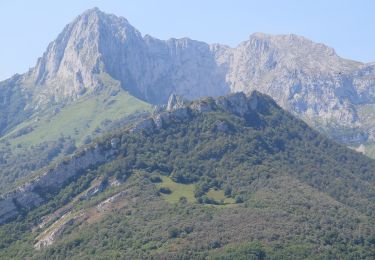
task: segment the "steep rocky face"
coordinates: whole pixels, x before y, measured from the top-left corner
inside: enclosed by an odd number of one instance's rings
[[[45,199],[43,193],[49,190],[59,190],[71,180],[75,178],[89,167],[93,167],[97,164],[106,162],[111,160],[116,153],[116,148],[111,145],[109,149],[105,149],[99,145],[95,145],[97,146],[86,149],[82,152],[73,156],[69,161],[64,161],[59,163],[34,179],[26,183],[9,193],[0,198],[0,224],[4,223],[26,211],[26,212],[40,205],[45,202]]]
[[[36,66],[23,76],[22,84],[31,94],[34,108],[38,108],[51,103],[77,99],[85,93],[100,91],[105,84],[108,77],[117,80],[122,88],[134,95],[152,103],[165,103],[169,95],[173,92],[180,94],[187,98],[191,99],[203,96],[215,96],[228,93],[229,89],[224,80],[224,74],[218,72],[214,55],[210,51],[210,46],[205,43],[191,40],[187,38],[162,41],[148,36],[144,37],[124,18],[106,14],[95,8],[85,12],[64,28],[63,32],[48,47],[46,51],[38,61]]]
[[[107,71],[111,72],[114,78],[121,78],[118,72],[119,68],[124,67],[129,67],[120,60],[132,59],[124,56],[124,51],[133,56],[142,56],[136,51],[142,48],[141,44],[142,40],[140,33],[131,26],[125,18],[121,18],[110,15],[106,15],[96,8],[87,11],[75,19],[71,24],[67,25],[58,38],[49,45],[46,51],[38,61],[36,67],[31,70],[25,75],[23,80],[25,85],[33,92],[33,99],[37,106],[54,102],[58,102],[67,99],[76,99],[85,93],[94,91],[100,89],[103,84],[102,74]]]
[[[78,99],[86,93],[94,94],[108,86],[108,81],[115,82],[119,87],[133,95],[154,104],[165,104],[170,94],[175,93],[189,100],[205,96],[219,96],[232,92],[243,91],[248,94],[254,89],[272,96],[284,108],[299,116],[318,128],[327,130],[331,133],[343,128],[343,133],[333,137],[348,143],[368,140],[372,126],[363,127],[363,121],[358,114],[359,106],[375,103],[375,64],[365,64],[340,58],[333,49],[296,35],[269,35],[258,33],[251,35],[249,39],[234,48],[218,44],[211,45],[186,38],[180,39],[159,40],[148,35],[143,36],[124,18],[106,14],[95,8],[86,11],[65,28],[58,38],[49,45],[46,51],[35,67],[15,80],[3,82],[4,88],[18,89],[18,95],[23,99],[19,103],[18,111],[31,111],[55,103]],[[13,96],[1,97],[3,101],[15,97],[15,93]],[[347,129],[352,129],[350,136],[345,134]]]
[[[211,46],[205,43],[192,40],[187,38],[179,39],[171,39],[167,41],[161,41],[146,35],[144,38],[148,48],[151,59],[149,64],[148,74],[143,75],[145,82],[140,86],[144,87],[143,91],[146,99],[152,103],[166,103],[168,97],[172,92],[191,100],[197,98],[205,96],[216,96],[223,95],[230,92],[230,88],[225,81],[225,72],[217,63],[214,54],[211,50]]]
[[[185,103],[182,97],[178,95],[174,94],[171,94],[168,100],[167,107],[166,106],[167,111],[171,111],[175,109],[177,109],[183,107]]]
[[[236,48],[228,49],[216,53],[217,60],[227,68],[227,82],[231,87],[231,91],[241,91],[250,92],[255,89],[270,95],[283,107],[301,116],[311,122],[319,122],[325,124],[337,123],[344,126],[353,126],[358,124],[358,117],[354,105],[369,102],[374,102],[373,85],[370,80],[364,81],[360,75],[364,69],[371,70],[369,66],[356,62],[343,59],[336,55],[334,50],[322,44],[318,44],[299,36],[293,35],[278,35],[274,36],[257,33],[250,36],[249,40],[242,43]]]

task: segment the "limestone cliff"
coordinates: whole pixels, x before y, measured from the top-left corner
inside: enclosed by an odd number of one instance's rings
[[[0,224],[5,222],[27,211],[40,205],[45,202],[45,199],[43,193],[47,191],[59,190],[88,168],[93,167],[98,164],[110,160],[114,156],[116,152],[115,148],[105,149],[99,144],[94,147],[87,148],[69,159],[59,163],[53,167],[47,170],[42,174],[30,181],[24,184],[13,191],[4,195],[0,201]]]
[[[124,18],[106,14],[95,8],[86,11],[66,27],[56,40],[51,43],[34,68],[24,75],[19,75],[10,80],[0,83],[0,106],[3,100],[2,110],[7,112],[2,117],[0,112],[0,130],[15,122],[5,116],[10,113],[10,100],[18,104],[17,113],[12,110],[15,118],[22,120],[25,111],[32,111],[49,105],[78,99],[85,94],[94,95],[107,87],[108,81],[115,80],[121,88],[142,99],[154,104],[165,104],[170,94],[174,93],[190,100],[206,96],[219,96],[232,92],[243,91],[248,94],[254,89],[273,97],[279,105],[318,128],[327,130],[331,133],[341,129],[343,134],[339,139],[347,143],[360,138],[359,142],[372,138],[369,130],[374,128],[374,122],[364,128],[364,121],[359,115],[359,111],[362,106],[375,104],[375,65],[347,60],[338,56],[332,48],[296,35],[271,35],[255,33],[246,41],[233,48],[218,44],[209,44],[187,38],[178,39],[160,40],[148,35],[143,36]],[[357,129],[352,136],[344,133],[346,129]]]

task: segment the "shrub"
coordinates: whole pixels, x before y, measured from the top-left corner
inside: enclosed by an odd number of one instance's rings
[[[169,236],[169,238],[177,238],[180,234],[180,230],[174,227],[175,228],[171,228],[168,232]]]
[[[173,192],[167,187],[161,187],[160,189],[159,187],[159,192],[165,194],[170,194]]]
[[[158,176],[151,176],[150,179],[151,182],[156,183],[161,183],[162,181],[162,179]]]

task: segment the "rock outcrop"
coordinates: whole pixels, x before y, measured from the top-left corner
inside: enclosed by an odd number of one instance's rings
[[[80,200],[85,200],[89,199],[94,196],[104,191],[108,185],[107,181],[101,181],[99,184],[87,190],[84,195],[80,197]]]
[[[186,104],[185,103],[183,99],[184,98],[180,96],[175,94],[171,94],[168,100],[168,101],[166,109],[167,111],[171,111],[182,107]]]
[[[62,234],[68,227],[73,225],[79,216],[72,217],[70,212],[68,212],[68,213],[62,216],[60,220],[56,223],[55,222],[56,227],[53,226],[51,229],[47,229],[45,232],[44,236],[40,239],[38,241],[34,246],[35,249],[39,250],[53,244]]]
[[[195,101],[190,104],[173,109],[154,115],[150,118],[139,122],[129,129],[129,132],[134,133],[140,133],[151,134],[156,131],[174,124],[175,123],[186,121],[196,114],[220,110],[243,117],[249,113],[257,109],[258,97],[265,97],[260,93],[254,90],[248,97],[242,92],[233,93],[226,96],[222,96],[215,99],[213,98],[205,98]],[[220,125],[219,128],[226,132],[228,126]]]
[[[116,153],[116,149],[105,149],[98,144],[94,147],[88,148],[73,156],[68,160],[59,163],[54,167],[46,171],[42,174],[31,181],[24,184],[13,191],[4,195],[0,200],[0,224],[4,223],[15,217],[36,207],[45,202],[44,192],[57,191],[87,169],[101,163],[111,160]]]
[[[66,160],[59,163],[31,181],[24,184],[13,191],[4,195],[0,200],[0,224],[5,223],[30,210],[46,202],[43,194],[46,192],[53,192],[59,190],[86,170],[102,163],[106,162],[115,158],[117,153],[117,149],[121,142],[119,137],[115,136],[109,139],[108,144],[97,144],[84,149]],[[191,104],[163,112],[141,121],[136,124],[127,131],[131,134],[134,133],[148,135],[167,127],[171,127],[175,123],[188,121],[191,117],[197,114],[220,110],[240,116],[244,116],[258,108],[254,105],[260,97],[264,96],[258,92],[254,91],[248,98],[243,92],[235,93],[215,99],[211,98],[207,98],[192,102]],[[104,189],[104,183],[88,191],[85,196],[89,197]],[[230,131],[230,126],[222,122],[218,122],[217,130],[225,132]]]

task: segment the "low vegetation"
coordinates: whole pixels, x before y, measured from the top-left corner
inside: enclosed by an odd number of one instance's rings
[[[73,153],[77,147],[85,143],[88,143],[105,132],[118,126],[123,126],[128,121],[132,122],[132,115],[146,111],[151,109],[150,105],[137,99],[123,91],[119,91],[109,88],[108,91],[96,96],[90,96],[84,97],[77,102],[66,107],[48,109],[35,115],[21,124],[4,136],[0,138],[0,193],[5,192],[17,180],[25,177],[31,173],[49,164],[54,160]]]
[[[258,103],[258,109],[244,118],[218,111],[194,115],[190,120],[161,130],[155,134],[118,132],[103,137],[97,142],[108,143],[114,135],[121,140],[118,150],[118,156],[113,160],[88,171],[63,189],[45,194],[49,202],[10,223],[0,227],[0,259],[106,259],[110,258],[155,259],[373,259],[375,255],[375,201],[375,161],[329,140],[279,108],[265,96]],[[66,227],[50,246],[37,250],[33,247],[39,234],[49,227],[35,228],[43,217],[56,211],[69,204],[71,213],[80,212],[88,216]],[[76,199],[98,179],[111,181],[115,180],[120,184],[107,187],[103,192],[84,200]],[[90,215],[101,214],[95,221],[90,220]],[[217,128],[224,123],[228,127]]]
[[[167,201],[172,203],[176,203],[182,200],[185,200],[192,203],[196,202],[196,200],[194,196],[194,185],[192,184],[185,184],[177,183],[172,180],[168,177],[166,176],[161,176],[162,182],[157,185],[162,194],[162,197]],[[170,192],[164,192],[161,190],[166,190]]]

